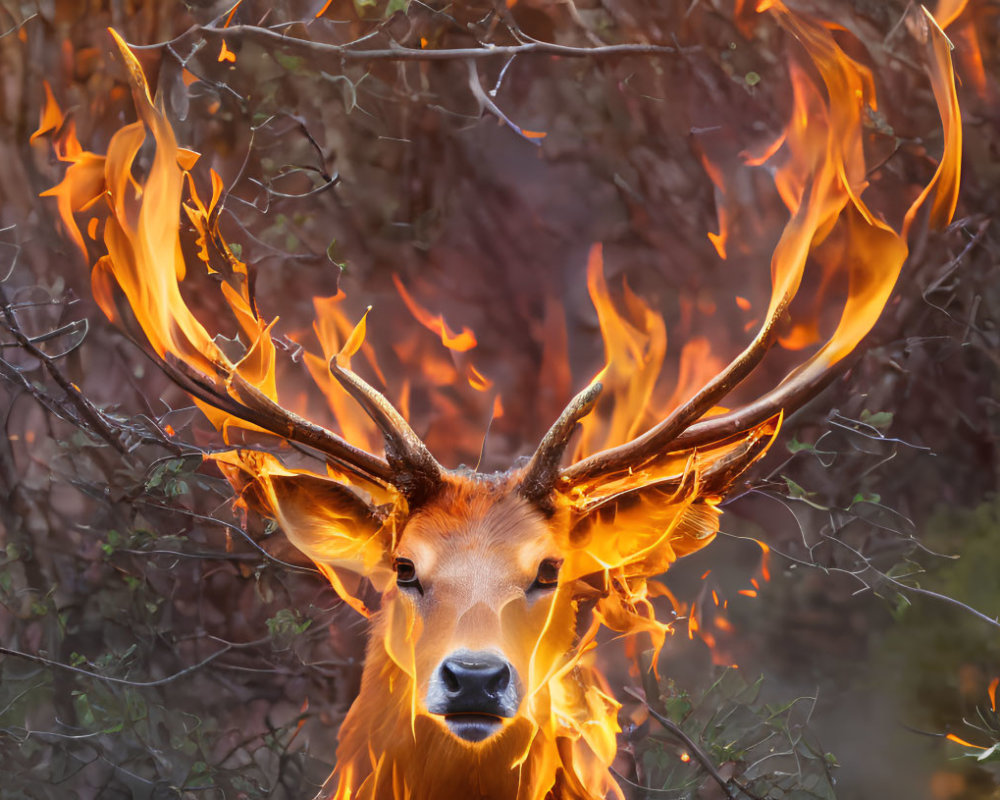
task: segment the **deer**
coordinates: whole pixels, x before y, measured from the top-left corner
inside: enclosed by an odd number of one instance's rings
[[[616,753],[617,704],[592,661],[595,636],[602,627],[625,633],[643,632],[661,645],[669,627],[657,620],[651,599],[660,590],[654,579],[681,558],[708,545],[719,531],[720,503],[775,440],[785,416],[815,397],[841,373],[850,354],[873,325],[906,258],[905,236],[862,210],[839,174],[814,175],[813,198],[797,207],[774,255],[772,300],[757,334],[743,350],[690,397],[641,434],[565,464],[570,442],[605,390],[600,376],[573,397],[531,454],[498,473],[442,466],[392,402],[350,367],[365,321],[327,364],[331,376],[378,428],[384,451],[376,454],[279,404],[268,367],[274,356],[269,331],[239,281],[227,295],[253,345],[235,362],[219,349],[179,296],[177,235],[182,189],[192,155],[179,149],[163,110],[153,101],[140,66],[123,39],[111,32],[129,74],[140,120],[115,134],[104,157],[74,154],[64,182],[53,189],[69,234],[83,246],[73,213],[105,200],[105,255],[94,265],[94,294],[109,319],[123,321],[113,291],[123,292],[144,332],[154,361],[213,418],[307,448],[327,465],[326,475],[284,466],[271,452],[240,447],[215,458],[240,500],[274,518],[289,541],[319,567],[341,597],[369,619],[370,632],[360,690],[341,727],[335,767],[316,800],[470,798],[485,800],[593,800],[624,796],[609,768]],[[786,324],[814,238],[843,214],[867,229],[868,254],[854,252],[845,269],[852,284],[843,319],[875,307],[859,324],[840,325],[825,345],[769,390],[726,411],[719,406],[758,368]],[[934,214],[945,219],[954,209],[959,149],[947,146],[938,171],[907,219],[939,183]],[[200,201],[190,181],[189,221],[238,274],[242,266],[213,225],[213,204]],[[822,26],[789,16],[782,23],[811,41],[821,75],[848,69],[820,56],[836,52],[836,43]],[[156,139],[156,155],[141,197],[132,190],[132,165],[147,131]],[[943,118],[955,94],[947,46],[932,36]],[[381,597],[377,610],[369,609],[350,588],[357,578],[367,579]]]

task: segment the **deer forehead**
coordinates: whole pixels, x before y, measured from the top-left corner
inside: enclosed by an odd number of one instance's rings
[[[555,540],[547,520],[534,506],[514,493],[504,493],[464,486],[445,493],[422,509],[408,521],[396,555],[412,559],[420,572],[440,578],[458,578],[474,574],[484,579],[501,580],[508,576],[534,573],[543,558],[559,556]]]

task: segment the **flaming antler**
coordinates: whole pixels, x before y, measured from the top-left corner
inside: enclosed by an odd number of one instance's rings
[[[931,221],[941,222],[951,214],[957,189],[960,137],[947,42],[926,22],[932,84],[945,127],[945,152],[934,178],[914,202],[899,233],[870,212],[861,198],[867,169],[859,139],[865,105],[875,105],[869,70],[844,55],[825,25],[790,14],[779,1],[766,4],[789,33],[802,43],[829,99],[822,99],[813,78],[792,63],[796,119],[766,152],[777,161],[775,182],[792,216],[772,257],[773,293],[763,324],[748,347],[689,399],[644,432],[626,441],[615,437],[570,466],[560,466],[571,435],[596,406],[603,384],[594,382],[573,399],[543,439],[519,478],[520,495],[550,510],[554,493],[573,497],[577,509],[595,508],[617,494],[646,484],[681,485],[695,461],[704,492],[720,491],[763,450],[782,413],[798,407],[824,387],[877,319],[906,257],[906,231],[936,186]],[[189,180],[194,207],[185,210],[204,241],[212,239],[244,286],[222,285],[228,301],[251,344],[236,364],[225,356],[183,303],[174,276],[183,277],[184,263],[150,263],[177,249],[163,237],[174,234],[143,219],[180,202],[184,170],[190,168],[194,155],[177,148],[170,126],[152,100],[137,61],[117,34],[112,34],[128,69],[142,122],[125,129],[113,139],[108,158],[74,152],[64,158],[72,163],[63,184],[53,190],[76,244],[85,246],[71,214],[98,196],[103,176],[112,212],[105,235],[110,254],[95,266],[95,292],[106,314],[117,317],[108,276],[110,272],[125,292],[161,368],[200,403],[216,424],[266,431],[317,450],[350,484],[396,490],[413,509],[435,494],[447,473],[390,401],[334,357],[329,372],[375,423],[384,439],[384,458],[290,411],[277,400],[270,333],[246,291],[246,270],[216,233],[214,222],[222,183],[214,175],[212,203],[202,204]],[[721,412],[713,409],[759,366],[785,323],[816,245],[835,224],[850,226],[850,245],[840,264],[819,265],[829,273],[841,272],[851,284],[841,323],[827,343],[777,387],[743,407]],[[160,193],[158,208],[129,195],[130,169],[145,126],[157,139],[157,160],[145,194]],[[595,250],[592,268],[599,268],[599,250]],[[605,396],[617,403],[615,386]],[[132,206],[139,203],[138,226]]]
[[[560,475],[560,463],[579,420],[592,411],[603,388],[602,383],[598,382],[588,386],[575,397],[571,401],[541,441],[533,456],[525,469],[519,488],[520,493],[527,499],[534,502],[546,503],[553,490]]]
[[[820,103],[810,79],[797,66],[792,73],[798,118],[767,151],[769,159],[786,151],[789,164],[776,169],[776,182],[792,215],[772,258],[773,291],[770,306],[758,334],[745,350],[682,405],[638,437],[591,454],[562,470],[555,485],[564,492],[596,485],[616,475],[646,469],[673,453],[712,449],[735,437],[745,436],[780,413],[799,408],[832,381],[848,356],[874,325],[891,292],[908,253],[906,238],[918,212],[933,194],[931,222],[940,226],[949,220],[957,202],[961,156],[961,131],[948,43],[928,11],[913,17],[927,44],[928,69],[945,132],[944,153],[934,176],[910,207],[898,232],[870,211],[861,197],[868,176],[860,137],[865,102],[874,108],[873,79],[867,68],[845,56],[825,24],[791,14],[779,0],[759,2],[758,11],[771,10],[785,30],[802,43],[830,98],[827,104]],[[839,271],[847,277],[849,289],[840,323],[828,341],[775,388],[742,407],[708,417],[714,407],[755,370],[777,339],[777,333],[801,285],[809,257],[836,223],[846,227],[850,236],[839,263],[821,265],[828,276]]]
[[[337,434],[304,418],[281,406],[240,375],[229,362],[214,361],[219,381],[215,381],[168,352],[154,360],[169,378],[193,397],[226,414],[281,437],[310,447],[325,455],[332,464],[364,480],[378,483],[383,485],[393,483],[396,472],[386,460],[355,446]]]
[[[330,363],[330,369],[335,378],[362,407],[383,434],[386,455],[391,471],[390,482],[403,493],[412,508],[429,498],[440,487],[443,469],[434,458],[426,446],[388,399],[347,368],[339,365],[336,356]]]

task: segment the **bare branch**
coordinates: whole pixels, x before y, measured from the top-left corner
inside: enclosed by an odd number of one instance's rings
[[[165,685],[194,672],[233,649],[233,645],[226,645],[201,661],[163,678],[151,681],[135,681],[107,676],[37,655],[0,646],[0,653],[83,675],[96,680],[138,688],[145,688]]]
[[[197,34],[227,42],[243,39],[270,46],[277,46],[317,56],[330,57],[345,62],[390,61],[445,61],[449,60],[507,58],[520,55],[553,56],[568,58],[613,58],[633,55],[654,56],[684,54],[701,49],[639,43],[631,43],[582,47],[535,41],[512,45],[494,45],[487,43],[482,47],[433,49],[410,48],[392,42],[388,48],[363,49],[357,46],[367,37],[342,45],[307,40],[287,35],[272,29],[251,25],[235,25],[225,28],[198,24],[171,41],[142,46],[129,45],[132,50],[151,50],[171,47],[184,38]]]

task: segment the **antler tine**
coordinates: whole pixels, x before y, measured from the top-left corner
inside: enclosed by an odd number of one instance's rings
[[[805,370],[792,376],[777,387],[748,405],[692,425],[675,438],[672,445],[679,449],[699,447],[753,427],[782,410],[788,413],[803,406],[846,370],[851,359],[846,358],[834,364],[812,372]]]
[[[573,398],[543,438],[528,464],[518,487],[519,493],[528,500],[534,502],[544,501],[550,494],[559,476],[560,461],[580,419],[591,412],[603,388],[602,384],[598,382],[588,386]]]
[[[789,302],[787,295],[775,308],[751,344],[725,368],[689,400],[651,429],[627,443],[598,452],[566,468],[560,475],[569,485],[604,473],[615,472],[639,465],[665,451],[695,422],[745,379],[762,360],[773,342],[776,325],[781,318]],[[774,414],[775,409],[759,417],[758,422]]]
[[[363,477],[374,478],[384,484],[392,481],[392,471],[386,460],[357,447],[333,432],[308,420],[277,404],[234,371],[230,377],[230,384],[243,402],[245,408],[256,412],[258,425],[288,439],[314,447],[329,456],[338,466]]]
[[[780,412],[769,417],[775,423],[768,429],[759,431],[754,435],[742,440],[734,450],[708,466],[697,477],[700,496],[707,496],[726,491],[732,484],[735,479],[757,460],[770,444],[779,423]],[[650,489],[659,490],[665,494],[671,494],[681,488],[688,479],[688,473],[681,473],[659,479],[652,483],[624,492],[624,495]],[[580,508],[581,515],[588,515],[604,506],[613,506],[623,495],[616,494]],[[732,436],[717,439],[712,443],[721,447],[741,434],[737,433]]]
[[[386,459],[392,471],[391,483],[401,491],[412,507],[422,503],[437,491],[441,484],[444,470],[406,421],[385,397],[352,371],[338,364],[335,355],[329,363],[331,373],[351,396],[358,402],[382,432],[385,442]]]
[[[222,374],[236,393],[236,397],[221,392],[211,379],[168,351],[162,358],[150,354],[169,378],[190,395],[224,412],[284,438],[313,448],[323,453],[338,467],[364,479],[384,484],[390,483],[393,475],[388,463],[380,458],[354,446],[330,430],[317,425],[278,405],[237,373],[222,369]]]

